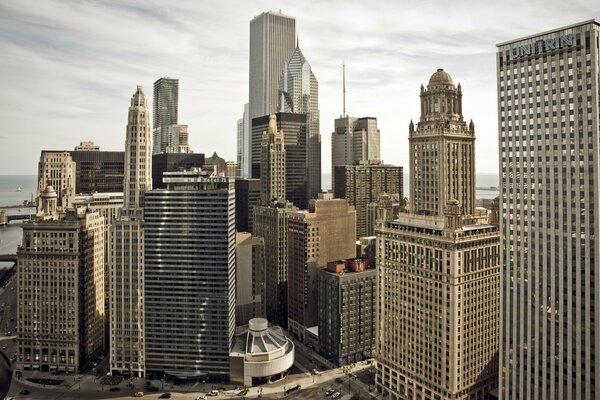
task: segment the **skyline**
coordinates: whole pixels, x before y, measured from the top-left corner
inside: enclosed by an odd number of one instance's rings
[[[306,2],[302,5],[260,1],[247,6],[234,1],[197,3],[188,1],[170,5],[159,2],[148,5],[138,1],[66,4],[53,1],[8,3],[3,0],[0,5],[0,73],[7,77],[0,103],[0,117],[5,123],[0,135],[0,175],[35,174],[41,149],[71,150],[82,140],[92,140],[104,150],[122,150],[127,116],[123,110],[136,85],[143,85],[148,94],[157,78],[166,76],[180,80],[179,122],[189,125],[190,146],[195,152],[210,154],[215,151],[224,159],[236,161],[236,123],[248,98],[248,63],[249,21],[263,11],[279,11],[295,18],[300,47],[312,67],[320,87],[322,151],[322,171],[329,172],[331,163],[331,134],[334,122],[342,113],[342,61],[346,63],[346,114],[357,117],[376,116],[381,132],[382,159],[387,163],[408,167],[408,123],[418,121],[420,107],[414,99],[436,69],[443,67],[463,89],[465,121],[474,120],[476,132],[476,166],[479,173],[496,173],[498,169],[495,45],[516,38],[600,17],[600,7],[584,1],[576,1],[567,8],[559,1],[520,4],[515,1],[504,2],[504,7],[467,1],[451,5],[433,1],[410,9],[381,1],[379,7],[336,1],[326,3]]]

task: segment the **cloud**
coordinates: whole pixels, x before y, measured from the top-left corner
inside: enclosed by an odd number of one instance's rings
[[[248,62],[249,20],[264,11],[278,10],[295,17],[301,47],[319,81],[323,164],[324,173],[330,169],[330,135],[334,120],[341,112],[341,64],[344,59],[347,66],[347,108],[353,116],[376,116],[382,133],[383,158],[388,162],[408,166],[407,129],[409,119],[419,119],[419,87],[440,66],[463,84],[465,117],[474,119],[478,129],[478,168],[482,171],[497,170],[497,150],[488,144],[497,140],[495,69],[495,43],[597,17],[600,8],[588,1],[573,1],[566,10],[560,1],[503,2],[501,7],[494,2],[464,1],[458,2],[424,1],[413,7],[390,1],[312,1],[284,3],[269,1],[244,2],[231,0],[213,1],[89,1],[73,2],[24,0],[17,2],[0,2],[0,74],[5,77],[0,102],[0,116],[6,133],[0,148],[0,169],[12,173],[35,173],[40,149],[70,149],[83,140],[93,140],[105,150],[123,149],[129,99],[139,83],[143,85],[147,96],[152,97],[152,83],[161,76],[180,78],[179,121],[190,125],[190,142],[195,151],[210,154],[214,151],[228,160],[235,160],[236,122],[248,97]]]

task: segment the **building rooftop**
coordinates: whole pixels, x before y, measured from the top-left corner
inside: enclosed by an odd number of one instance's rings
[[[600,24],[594,18],[589,20],[585,21],[566,26],[561,27],[539,33],[534,34],[519,38],[503,42],[496,45],[497,47],[501,47],[510,44],[521,41],[538,37],[544,35],[565,30],[568,29],[592,23],[600,26]]]

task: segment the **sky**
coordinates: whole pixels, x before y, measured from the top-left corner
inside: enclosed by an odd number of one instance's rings
[[[600,2],[587,0],[490,1],[486,0],[425,1],[335,0],[325,1],[141,0],[98,1],[0,0],[0,164],[0,175],[36,174],[41,150],[71,150],[81,141],[93,141],[104,150],[123,150],[129,100],[139,84],[151,100],[153,81],[164,76],[179,78],[179,123],[189,124],[191,149],[209,155],[216,151],[224,159],[236,161],[236,123],[248,98],[249,21],[264,11],[279,11],[295,18],[300,46],[319,83],[320,130],[322,137],[322,172],[329,173],[331,164],[331,135],[335,118],[342,114],[342,61],[346,62],[346,106],[348,116],[378,118],[383,161],[408,168],[408,127],[410,120],[419,121],[419,89],[439,67],[445,69],[463,89],[463,115],[475,122],[477,173],[495,173],[498,169],[498,150],[495,52],[497,43],[600,17]]]

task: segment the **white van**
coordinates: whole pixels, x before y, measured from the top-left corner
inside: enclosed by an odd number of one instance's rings
[[[210,396],[217,396],[219,395],[219,391],[217,390],[212,390],[208,393],[206,393]]]

